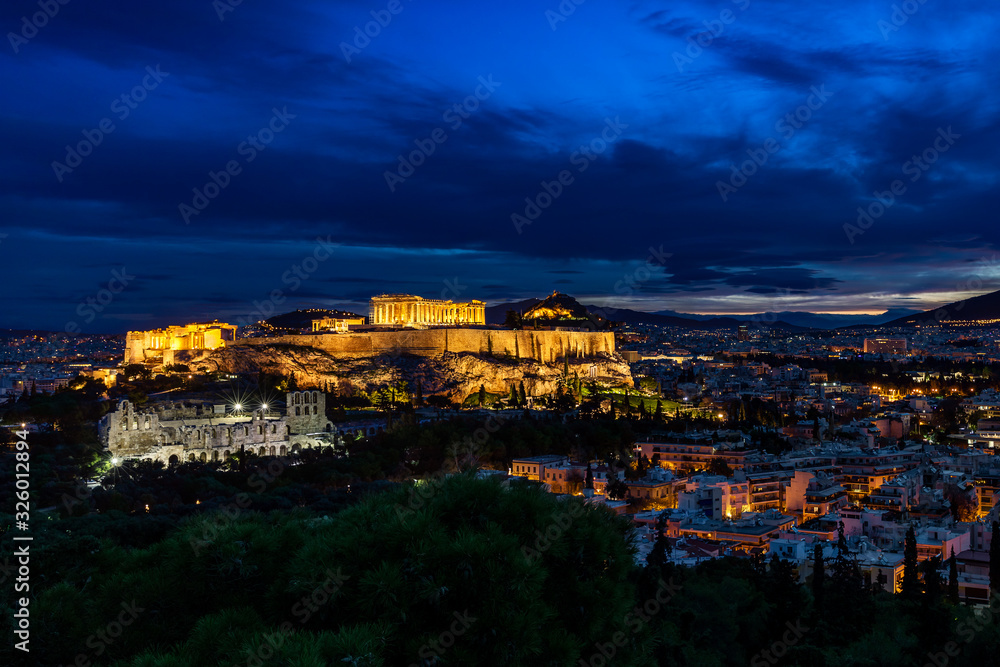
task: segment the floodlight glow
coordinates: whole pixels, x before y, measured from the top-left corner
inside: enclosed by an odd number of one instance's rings
[[[242,405],[239,403],[238,403],[234,405],[234,409],[237,411],[243,410],[242,409]]]
[[[269,407],[266,403],[264,404],[262,404],[262,410],[267,411]]]
[[[111,460],[111,464],[116,467],[119,463],[119,461],[118,457],[113,457]]]

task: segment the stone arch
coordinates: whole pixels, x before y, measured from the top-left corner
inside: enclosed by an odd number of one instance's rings
[[[259,448],[258,453],[259,456],[266,456],[267,454],[267,448],[263,446]]]
[[[190,453],[188,457],[188,461],[191,462],[195,462],[196,458],[194,453]]]
[[[287,449],[285,445],[280,446],[279,454],[283,456],[287,454]]]
[[[201,452],[199,458],[200,462],[204,463],[207,462],[207,455],[205,451]]]
[[[212,454],[212,459],[211,457],[212,462],[218,462],[219,460],[219,452],[217,451],[213,451]]]
[[[223,461],[225,461],[229,459],[231,455],[231,454],[230,450],[226,449],[223,453]]]
[[[175,454],[169,457],[168,461],[168,465],[176,465],[179,463],[179,459],[177,455]]]
[[[297,453],[299,452],[301,448],[299,444],[296,444],[292,446],[291,451],[293,453]]]
[[[300,416],[301,414],[301,408],[298,406],[296,406],[295,409],[295,414],[296,416]]]
[[[271,456],[275,456],[276,454],[276,448],[273,446],[271,446],[270,449],[270,454]]]
[[[318,414],[318,405],[314,405],[313,408],[313,413],[314,415]]]

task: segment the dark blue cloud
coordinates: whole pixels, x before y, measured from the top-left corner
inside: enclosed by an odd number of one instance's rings
[[[608,299],[611,306],[691,312],[750,312],[764,310],[878,310],[902,304],[934,305],[958,298],[974,276],[985,290],[998,286],[990,259],[995,254],[1000,103],[996,16],[970,0],[924,4],[904,25],[890,27],[892,8],[854,0],[831,7],[785,1],[585,3],[552,30],[542,3],[489,2],[458,6],[409,3],[366,44],[354,38],[386,3],[301,1],[242,3],[220,17],[210,1],[169,3],[68,3],[26,42],[8,40],[1,51],[0,86],[11,93],[0,114],[0,253],[10,289],[0,296],[1,325],[60,328],[123,267],[137,277],[83,331],[102,331],[203,317],[244,318],[278,290],[282,309],[330,304],[365,312],[367,296],[383,291],[410,291],[433,297],[503,300],[543,295],[562,286],[584,300]],[[511,220],[566,171],[573,179],[520,235]],[[861,235],[844,230],[898,179],[906,189]],[[181,210],[234,160],[239,170],[202,211],[185,221]],[[39,11],[36,2],[16,0],[0,9],[2,32],[20,33],[22,17]],[[250,161],[245,142],[267,129],[276,109],[292,117]],[[385,181],[414,150],[431,145],[435,150],[393,189]],[[959,137],[923,171],[911,167],[947,127]],[[87,135],[102,139],[70,172],[53,170]],[[614,287],[646,265],[653,249],[663,256],[628,296]],[[322,241],[332,248],[306,277],[289,279]],[[748,164],[753,173],[723,200],[719,186]],[[610,142],[600,138],[609,121],[623,128]],[[141,87],[156,67],[167,74],[153,87]],[[114,132],[93,134],[106,118]],[[817,104],[816,89],[830,93]]]

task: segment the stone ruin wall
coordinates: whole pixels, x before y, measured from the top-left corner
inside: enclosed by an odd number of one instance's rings
[[[213,414],[211,404],[162,403],[141,411],[128,400],[121,401],[116,410],[104,416],[99,423],[99,434],[103,444],[111,454],[123,458],[137,458],[159,460],[165,463],[195,461],[221,461],[243,448],[259,455],[282,456],[302,448],[329,446],[328,438],[321,435],[332,430],[326,415],[326,395],[317,391],[288,392],[285,415],[278,418],[261,418],[257,412],[249,419],[234,419],[230,416]]]
[[[532,359],[542,363],[553,364],[565,358],[592,358],[615,354],[614,332],[523,331],[450,328],[400,331],[302,335],[243,339],[233,345],[289,345],[315,347],[335,356],[359,358],[402,353],[428,357],[441,356],[444,352],[486,354],[492,349],[493,355]]]

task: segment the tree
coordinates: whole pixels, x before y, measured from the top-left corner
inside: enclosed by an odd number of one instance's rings
[[[419,378],[416,382],[414,401],[417,406],[423,405],[422,386]]]
[[[941,592],[941,577],[939,572],[941,565],[941,556],[938,555],[925,560],[922,564],[924,579],[924,586],[926,599],[925,606],[933,606],[940,602]]]
[[[669,539],[665,536],[666,518],[662,514],[656,521],[656,539],[653,547],[646,559],[647,564],[650,568],[654,568],[662,572],[667,565],[669,561],[671,550]]]
[[[904,564],[902,584],[902,595],[908,599],[914,600],[919,596],[920,590],[920,585],[917,558],[917,550],[915,533],[913,525],[911,524],[906,534],[904,549]]]
[[[510,386],[510,391],[508,399],[508,403],[512,406],[516,406],[518,402],[517,393],[515,387],[512,382]]]
[[[733,471],[726,461],[720,457],[718,457],[710,460],[710,461],[706,468],[707,472],[714,475],[722,475],[726,477],[733,477]]]
[[[656,405],[654,415],[654,419],[658,422],[663,422],[663,408],[662,401],[658,399]]]
[[[151,371],[145,365],[136,363],[124,365],[121,374],[127,382],[134,379],[147,380],[151,378]]]
[[[949,561],[948,599],[953,604],[959,604],[959,589],[958,574],[957,559],[952,546]]]
[[[588,659],[595,645],[619,634],[630,638],[628,646],[616,647],[615,664],[638,664],[653,649],[650,632],[633,633],[637,599],[634,558],[629,548],[630,522],[572,498],[559,500],[539,489],[460,474],[432,483],[418,492],[410,483],[388,492],[370,494],[324,521],[300,512],[265,515],[250,511],[230,520],[193,521],[154,545],[121,550],[123,571],[97,587],[84,587],[77,571],[95,572],[99,556],[90,554],[99,542],[89,535],[78,542],[80,567],[66,567],[68,583],[48,582],[31,609],[54,633],[44,646],[31,645],[36,664],[59,664],[84,646],[89,634],[108,623],[105,610],[119,612],[124,599],[134,608],[179,610],[168,623],[151,623],[143,614],[136,623],[141,632],[126,632],[107,646],[101,664],[185,665],[231,663],[265,646],[273,664],[311,664],[385,666],[421,662],[416,655],[440,656],[442,631],[449,629],[445,664],[485,666],[572,664]],[[279,622],[292,620],[295,632],[280,632]],[[205,525],[219,528],[207,542]],[[199,544],[200,558],[192,559],[192,544]],[[600,549],[578,549],[587,544],[602,545]]]
[[[628,493],[628,488],[624,481],[618,479],[617,474],[609,469],[607,476],[607,482],[605,488],[605,496],[611,500],[621,500],[625,498]]]
[[[485,406],[486,400],[486,392],[484,384],[481,384],[478,395],[478,400],[480,407]]]
[[[517,312],[513,310],[507,310],[505,316],[504,327],[512,329],[521,329],[523,326],[522,316]]]
[[[817,543],[814,548],[813,561],[813,571],[812,590],[815,603],[815,610],[818,617],[822,616],[824,600],[825,571],[822,546]]]
[[[519,381],[519,404],[523,406],[527,404],[526,397],[527,399],[523,381]]]
[[[1000,538],[1000,522],[994,521],[991,526],[991,540],[989,556],[990,568],[990,588],[992,596],[1000,595]]]

